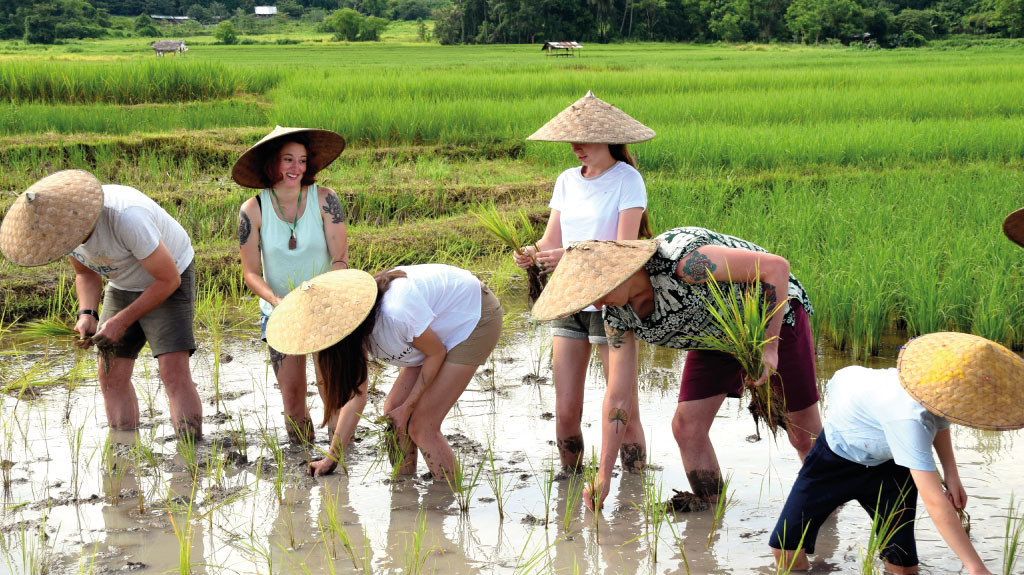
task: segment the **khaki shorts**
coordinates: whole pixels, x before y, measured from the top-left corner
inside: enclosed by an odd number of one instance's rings
[[[196,350],[193,328],[195,293],[195,280],[194,261],[181,275],[181,283],[177,290],[155,308],[126,329],[122,337],[110,348],[115,357],[136,359],[144,345],[148,342],[154,357],[167,353],[188,350],[190,355]],[[120,290],[108,284],[104,293],[103,304],[99,321],[100,325],[137,300],[142,293]]]
[[[481,282],[481,317],[477,325],[467,339],[452,348],[446,355],[445,362],[454,364],[479,366],[484,364],[497,344],[501,334],[503,319],[503,312],[500,302],[487,286]]]

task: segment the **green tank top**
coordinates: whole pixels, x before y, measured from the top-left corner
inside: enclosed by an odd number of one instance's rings
[[[317,185],[312,183],[306,190],[307,197],[303,212],[296,225],[296,249],[289,249],[291,227],[278,216],[269,189],[263,189],[259,195],[262,221],[260,232],[263,278],[278,297],[282,297],[306,280],[330,270],[331,260],[325,236],[323,218],[320,213]],[[261,298],[259,304],[264,314],[269,315],[274,307]]]

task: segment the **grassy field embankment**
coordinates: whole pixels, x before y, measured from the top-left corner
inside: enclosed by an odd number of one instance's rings
[[[19,191],[50,171],[70,167],[91,169],[103,180],[139,186],[178,217],[194,237],[204,287],[241,294],[234,233],[237,207],[248,194],[227,178],[234,158],[275,124],[329,128],[344,134],[350,146],[320,180],[347,198],[353,263],[370,268],[391,263],[446,261],[477,268],[493,267],[499,246],[479,229],[469,212],[480,202],[494,201],[503,209],[526,209],[542,227],[553,177],[575,161],[566,144],[526,143],[524,137],[590,89],[659,132],[656,140],[633,147],[646,180],[654,229],[698,224],[749,239],[788,257],[816,304],[815,329],[839,345],[869,354],[878,348],[883,329],[904,326],[913,334],[942,329],[968,330],[1019,347],[1024,343],[1024,254],[1000,235],[1000,219],[1024,202],[1024,55],[1017,49],[987,46],[960,50],[873,51],[787,47],[632,45],[588,47],[579,59],[545,59],[534,46],[446,47],[427,45],[346,45],[310,36],[297,45],[215,46],[197,38],[183,57],[157,60],[145,48],[119,40],[58,47],[41,54],[0,47],[0,105],[12,113],[0,115],[0,214]],[[2,262],[0,272],[7,316],[44,313],[65,266],[23,271]]]

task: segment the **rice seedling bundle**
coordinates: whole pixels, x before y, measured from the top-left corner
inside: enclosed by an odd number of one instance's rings
[[[473,214],[484,228],[506,246],[521,255],[530,253],[524,249],[539,239],[525,212],[521,210],[517,211],[515,216],[500,212],[494,204],[489,204]],[[540,295],[546,283],[546,276],[542,273],[535,259],[527,269],[528,287],[528,301],[532,304]]]
[[[788,423],[784,399],[781,393],[773,392],[770,381],[755,387],[751,383],[760,378],[764,367],[762,362],[764,347],[776,338],[766,336],[768,322],[786,305],[785,301],[773,305],[765,300],[759,280],[745,284],[733,283],[730,279],[728,289],[710,276],[708,284],[710,299],[701,296],[711,315],[714,326],[722,333],[718,336],[707,336],[699,338],[703,348],[728,354],[734,357],[740,365],[744,375],[745,387],[751,390],[749,407],[757,428],[762,419],[775,438],[780,428],[785,430]]]

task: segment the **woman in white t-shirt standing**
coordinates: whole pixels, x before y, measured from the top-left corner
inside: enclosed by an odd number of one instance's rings
[[[501,305],[490,289],[468,271],[439,263],[397,267],[372,277],[362,271],[346,270],[321,275],[291,292],[274,312],[267,325],[267,343],[287,354],[318,352],[315,360],[324,379],[325,425],[329,424],[329,415],[341,410],[326,458],[309,463],[311,475],[325,475],[334,469],[351,438],[367,400],[367,380],[369,356],[401,368],[384,403],[384,415],[393,423],[404,456],[399,463],[398,473],[415,473],[418,449],[435,480],[453,479],[454,453],[441,432],[441,424],[478,369],[485,362],[499,340],[503,317]],[[307,329],[303,314],[313,316]]]
[[[557,179],[550,204],[551,212],[544,235],[536,244],[513,256],[517,264],[524,269],[535,262],[548,274],[558,265],[565,248],[575,242],[587,240],[632,240],[652,237],[648,222],[645,184],[626,145],[650,140],[656,133],[626,114],[589,93],[563,111],[527,139],[538,141],[569,142],[581,165],[564,171]],[[571,316],[552,322],[553,375],[556,394],[556,438],[563,469],[575,470],[581,465],[584,452],[581,424],[584,387],[592,346],[597,344],[607,378],[607,344],[601,312],[591,306]],[[623,468],[632,472],[640,471],[646,459],[646,446],[640,419],[628,422],[620,454]],[[634,392],[634,413],[639,413],[637,396]]]

